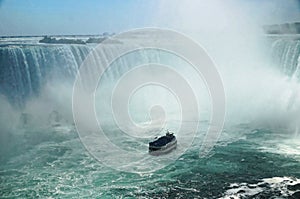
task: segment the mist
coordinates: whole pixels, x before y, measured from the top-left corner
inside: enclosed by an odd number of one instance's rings
[[[0,35],[25,35],[56,34],[56,40],[45,39],[41,36],[0,36],[0,196],[14,198],[58,197],[63,198],[118,198],[122,197],[141,198],[265,198],[280,197],[299,198],[300,144],[300,34],[300,10],[299,1],[267,0],[196,0],[182,1],[178,0],[146,1],[132,0],[125,2],[120,0],[79,2],[67,1],[46,1],[30,0],[22,2],[0,0]]]
[[[226,124],[234,124],[251,122],[261,127],[276,127],[280,126],[291,127],[293,133],[298,124],[297,117],[300,113],[298,100],[294,100],[298,97],[298,83],[290,80],[271,62],[270,55],[271,47],[269,39],[263,31],[262,25],[298,21],[300,16],[296,14],[291,17],[287,13],[299,13],[299,1],[223,1],[218,1],[214,0],[209,2],[197,1],[189,1],[185,2],[179,1],[164,1],[159,5],[158,12],[153,17],[153,21],[163,27],[167,27],[183,33],[195,40],[206,49],[208,53],[215,62],[222,77],[226,92],[227,106],[227,111]]]
[[[274,12],[281,6],[298,10],[299,6],[299,1],[293,1],[285,2],[283,6],[277,2],[259,2],[215,1],[204,2],[198,1],[178,2],[164,1],[157,5],[149,24],[154,24],[159,27],[166,27],[184,34],[195,41],[206,50],[208,54],[215,63],[223,81],[226,97],[226,115],[225,128],[244,123],[251,124],[255,128],[285,128],[292,133],[298,133],[300,106],[298,93],[300,88],[298,81],[290,78],[281,72],[270,60],[270,52],[272,48],[270,40],[263,31],[262,26],[266,24],[285,22],[286,10],[282,10],[274,17]],[[1,117],[3,130],[8,132],[17,127],[28,126],[34,128],[50,126],[58,122],[65,125],[73,125],[72,102],[73,80],[64,79],[59,75],[45,81],[38,96],[32,96],[25,102],[25,106],[20,110],[16,109],[3,97],[3,106],[8,114]],[[98,116],[102,118],[108,126],[115,123],[114,118],[110,115],[111,111],[109,93],[122,76],[135,65],[153,62],[170,65],[189,82],[197,97],[197,101],[201,111],[200,121],[208,121],[211,116],[211,104],[208,91],[202,79],[196,76],[190,66],[177,58],[171,58],[156,52],[148,53],[142,52],[116,63],[108,73],[98,88],[105,90],[96,94],[97,100],[96,107]],[[134,94],[129,104],[129,113],[136,124],[144,126],[149,124],[149,121],[156,121],[159,128],[179,128],[171,122],[180,120],[181,106],[176,97],[169,91],[153,86]],[[156,118],[151,118],[151,107],[155,107],[158,103],[165,108],[164,112],[157,111]],[[86,126],[90,125],[89,115],[82,114],[82,119],[86,122]],[[175,78],[165,73],[165,78],[173,82]],[[151,76],[151,74],[137,74],[141,78]],[[169,118],[161,125],[161,120],[165,117]],[[187,106],[188,111],[192,111],[194,107]],[[161,96],[160,101],[152,96]],[[82,110],[85,106],[83,96]],[[73,56],[68,52],[68,59]],[[298,19],[289,17],[290,20]],[[258,12],[254,16],[253,12]]]

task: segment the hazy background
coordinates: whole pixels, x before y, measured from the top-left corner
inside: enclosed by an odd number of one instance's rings
[[[133,28],[152,26],[175,28],[191,27],[188,22],[201,22],[205,21],[210,22],[212,27],[221,28],[231,26],[232,20],[240,20],[242,13],[244,23],[254,24],[258,25],[299,21],[300,19],[300,5],[299,0],[248,0],[240,1],[236,0],[218,1],[166,1],[152,0],[154,1],[138,0],[129,0],[125,1],[119,0],[101,1],[93,0],[81,1],[67,0],[63,1],[57,0],[48,1],[30,0],[0,0],[0,35],[47,35],[74,34],[96,34],[104,32],[118,32]],[[185,20],[185,18],[194,13],[197,13],[199,17],[192,20]],[[176,25],[171,23],[176,21]]]

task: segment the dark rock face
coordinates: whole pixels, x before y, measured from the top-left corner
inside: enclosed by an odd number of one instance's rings
[[[277,24],[273,25],[267,25],[263,27],[265,33],[268,34],[300,34],[300,22],[296,22],[294,23]]]

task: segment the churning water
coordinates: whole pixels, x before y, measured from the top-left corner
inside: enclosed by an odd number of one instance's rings
[[[106,70],[95,92],[95,115],[101,119],[106,136],[111,142],[125,150],[149,157],[147,144],[155,137],[161,135],[163,130],[168,128],[178,134],[178,147],[175,152],[184,152],[174,161],[170,153],[171,161],[163,167],[152,172],[127,172],[95,159],[80,140],[73,118],[72,107],[72,92],[75,79],[82,64],[96,46],[95,44],[42,44],[38,42],[42,37],[0,37],[0,198],[7,198],[161,198],[300,198],[300,82],[300,35],[264,35],[247,23],[247,16],[239,11],[240,7],[234,7],[213,1],[204,5],[180,3],[180,7],[174,2],[163,4],[155,14],[154,19],[169,27],[182,30],[202,45],[215,63],[223,81],[226,98],[226,115],[224,128],[212,150],[205,157],[199,157],[199,151],[206,132],[209,127],[212,109],[210,95],[203,80],[196,75],[189,63],[171,54],[158,49],[141,49],[115,61],[110,68]],[[138,132],[123,135],[111,114],[111,92],[122,79],[124,74],[129,74],[135,66],[156,63],[169,66],[185,78],[194,92],[199,109],[197,117],[181,118],[182,105],[172,92],[159,84],[141,87],[132,95],[128,104],[128,112],[134,122],[142,127],[152,122],[151,129],[146,129],[147,136]],[[114,41],[89,60],[94,65],[101,65],[115,50],[122,49],[123,42]],[[145,79],[162,75],[166,79],[174,82],[174,76],[167,74],[160,74],[150,68],[147,74],[140,72],[135,78]],[[182,122],[186,127],[198,125],[197,132],[187,131],[182,135],[176,132]],[[92,82],[97,69],[85,71]],[[110,161],[110,147],[101,153],[107,156],[102,158]],[[91,115],[83,115],[82,120],[88,127]],[[184,103],[187,112],[193,112],[195,107]],[[164,107],[164,112],[156,108],[156,104]],[[87,37],[75,36],[71,38],[87,39]],[[129,127],[126,120],[120,126]],[[130,158],[124,162],[135,164]],[[142,35],[136,35],[128,40],[133,40]],[[141,166],[148,167],[142,162],[136,162]],[[176,16],[171,12],[177,8]],[[162,127],[160,121],[166,117]],[[115,158],[112,162],[122,161]]]

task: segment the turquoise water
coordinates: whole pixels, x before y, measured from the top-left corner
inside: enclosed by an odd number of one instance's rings
[[[113,169],[115,165],[107,165],[95,159],[85,148],[81,142],[73,124],[70,91],[72,87],[72,81],[81,63],[93,47],[89,45],[38,45],[35,39],[22,43],[18,41],[12,42],[10,37],[1,40],[0,55],[0,90],[1,94],[0,131],[0,198],[166,198],[300,198],[300,142],[298,129],[299,103],[299,40],[276,38],[269,41],[271,48],[272,69],[267,71],[249,70],[223,71],[229,106],[225,126],[220,138],[208,156],[199,158],[200,142],[208,124],[205,118],[201,124],[196,139],[191,147],[175,161],[163,168],[152,173],[130,173]],[[110,139],[129,149],[135,149],[136,143],[128,140],[123,142],[124,137],[118,138],[111,134]],[[112,70],[111,76],[107,76],[112,82],[124,70],[130,68],[130,63],[125,62],[116,70]],[[131,61],[140,63],[162,58],[156,55],[150,59],[145,56],[138,60],[133,57]],[[142,143],[138,143],[139,150],[148,151],[147,144],[149,140],[144,139]],[[148,90],[138,97],[154,98]],[[135,106],[147,109],[148,102],[144,101]],[[136,112],[136,118],[143,120],[144,115]],[[173,106],[166,94],[166,103]],[[181,70],[190,76],[189,71]],[[106,132],[113,132],[109,127]],[[230,75],[236,73],[236,77]]]
[[[300,178],[300,152],[299,143],[289,155],[277,144],[297,139],[280,132],[276,132],[265,129],[250,130],[245,124],[235,128],[236,132],[246,132],[242,138],[237,139],[232,137],[218,143],[209,156],[204,158],[199,158],[197,147],[193,147],[176,161],[168,166],[151,174],[135,174],[118,171],[105,166],[90,156],[81,143],[75,131],[70,127],[49,128],[34,132],[26,130],[17,136],[21,143],[12,143],[16,139],[11,138],[11,149],[4,154],[1,150],[0,178],[1,182],[0,198],[34,198],[38,197],[73,198],[200,198],[216,198],[225,197],[230,195],[233,184],[244,183],[252,188],[267,178],[280,177],[280,178],[289,177],[296,183]],[[276,195],[283,196],[280,191],[284,192],[289,181],[269,183],[259,185],[263,189],[257,192],[255,198],[269,198]],[[247,186],[244,190],[234,194],[248,193]],[[296,191],[291,191],[291,195]]]

